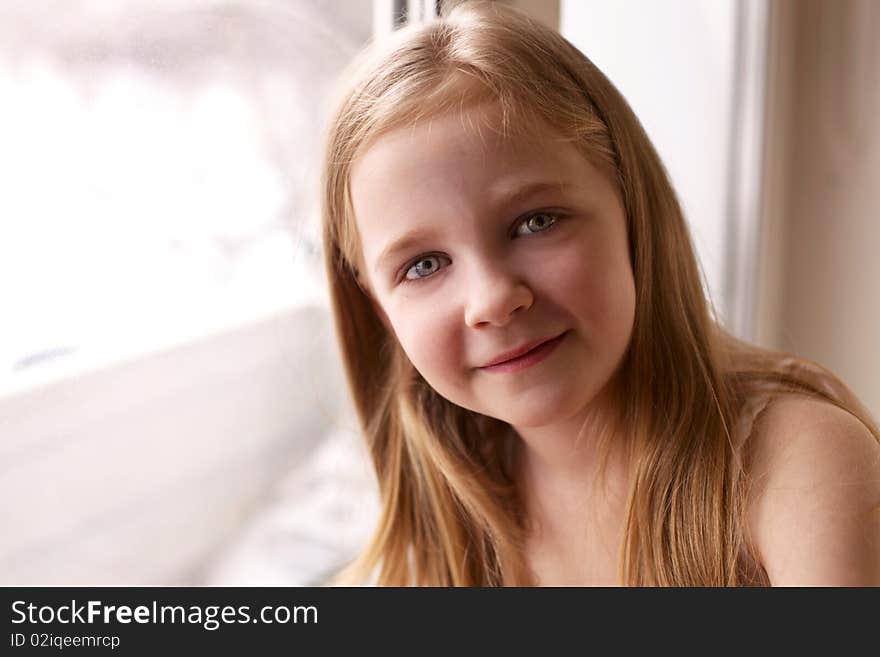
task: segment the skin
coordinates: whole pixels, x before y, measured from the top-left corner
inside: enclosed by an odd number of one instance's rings
[[[752,496],[749,505],[748,528],[762,564],[772,584],[784,586],[880,586],[880,444],[854,416],[829,404],[796,395],[788,395],[772,403],[761,419],[755,440]]]
[[[603,495],[599,505],[593,487],[596,461],[594,431],[614,423],[614,376],[626,352],[634,322],[635,296],[624,211],[617,189],[608,176],[548,129],[527,138],[505,139],[490,129],[498,121],[494,105],[469,108],[384,134],[368,147],[352,168],[351,197],[362,248],[362,280],[383,320],[396,336],[413,365],[437,392],[456,405],[509,422],[521,439],[519,461],[530,515],[535,519],[534,564],[544,563],[543,572],[563,572],[564,553],[570,552],[579,569],[592,548],[609,553],[612,572],[620,530],[622,491]],[[481,369],[502,354],[534,340],[564,334],[563,339],[547,359],[515,372],[494,372]],[[386,257],[388,247],[413,229],[431,233]],[[582,529],[585,509],[592,509],[598,519],[592,530]],[[545,187],[512,198],[537,183]],[[586,577],[588,573],[567,573],[566,577]]]

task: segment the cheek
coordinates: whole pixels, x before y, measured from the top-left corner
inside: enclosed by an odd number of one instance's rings
[[[616,251],[598,249],[589,254],[582,250],[573,251],[558,259],[552,271],[552,280],[545,281],[544,287],[557,302],[585,324],[590,334],[603,335],[624,333],[627,338],[633,324],[635,296],[633,279],[627,258],[612,257]]]
[[[405,309],[400,307],[393,309],[389,312],[389,318],[402,347],[413,365],[430,385],[442,393],[444,388],[455,386],[463,364],[463,347],[460,321],[451,310],[436,303],[418,303],[407,303]]]

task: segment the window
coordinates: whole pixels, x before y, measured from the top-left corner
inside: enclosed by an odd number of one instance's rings
[[[21,382],[39,380],[61,365],[86,370],[98,362],[126,358],[247,321],[291,305],[320,300],[324,283],[318,256],[316,177],[320,129],[332,86],[351,57],[372,35],[372,1],[325,2],[302,0],[253,3],[242,0],[191,0],[183,4],[146,1],[81,0],[48,5],[21,0],[0,5],[0,175],[4,181],[0,204],[0,298],[3,308],[0,330],[0,389],[18,386]]]

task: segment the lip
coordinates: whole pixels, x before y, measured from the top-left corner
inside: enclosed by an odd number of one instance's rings
[[[498,372],[509,372],[519,370],[537,363],[545,359],[563,339],[567,331],[556,336],[538,340],[525,344],[514,350],[504,353],[490,363],[478,369],[485,371]]]

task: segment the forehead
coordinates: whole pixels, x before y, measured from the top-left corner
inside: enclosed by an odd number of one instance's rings
[[[514,132],[501,130],[501,110],[492,103],[444,114],[390,130],[371,141],[353,163],[350,180],[351,198],[357,225],[369,223],[376,209],[386,216],[393,210],[410,210],[425,203],[442,205],[450,193],[476,195],[477,199],[489,197],[494,192],[505,193],[508,187],[526,184],[536,177],[564,182],[573,166],[577,167],[584,159],[572,144],[544,125]]]
[[[567,142],[549,126],[537,120],[523,116],[508,120],[499,105],[493,102],[484,102],[412,121],[381,133],[361,149],[352,169],[352,182],[357,177],[368,178],[370,171],[385,171],[391,169],[411,170],[420,163],[443,164],[438,159],[445,154],[453,158],[478,158],[484,160],[492,159],[495,166],[516,164],[518,159],[534,158],[555,143],[559,144]]]

